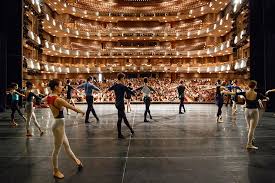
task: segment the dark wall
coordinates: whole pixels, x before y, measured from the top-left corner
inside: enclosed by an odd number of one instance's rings
[[[6,102],[5,99],[5,92],[6,88],[10,83],[14,82],[18,83],[20,88],[22,85],[22,16],[22,10],[23,12],[22,4],[22,0],[11,0],[3,2],[0,8],[0,19],[1,23],[0,30],[0,74],[1,77],[0,80],[0,111],[4,111]]]
[[[275,88],[275,70],[274,72],[275,66],[275,28],[274,24],[275,12],[275,0],[250,0],[250,34],[251,46],[250,44],[251,52],[250,50],[251,56],[251,78],[258,81],[259,88],[263,91],[273,88]],[[275,112],[275,99],[274,95],[271,99],[273,104],[273,109]]]

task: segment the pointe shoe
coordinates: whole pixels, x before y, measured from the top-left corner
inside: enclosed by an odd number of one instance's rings
[[[42,131],[40,131],[40,136],[43,136],[44,134],[44,132]]]
[[[145,122],[149,122],[146,118],[144,121]]]
[[[246,149],[251,149],[258,150],[258,147],[255,146],[251,144],[252,145],[246,145]]]
[[[27,132],[26,136],[28,137],[32,137],[33,136],[32,133],[28,132]]]
[[[76,161],[77,167],[79,171],[83,168],[83,166],[82,162],[78,159]]]
[[[64,178],[64,175],[58,170],[54,172],[53,175],[55,178],[62,179]]]
[[[9,125],[12,127],[17,127],[19,125],[15,122],[13,122]]]
[[[131,135],[133,136],[135,134],[134,130],[131,130]]]
[[[150,119],[152,119],[152,116],[150,114]]]
[[[118,134],[118,139],[125,139],[125,138],[121,133],[119,136]]]
[[[183,112],[179,112],[179,114],[185,114]]]

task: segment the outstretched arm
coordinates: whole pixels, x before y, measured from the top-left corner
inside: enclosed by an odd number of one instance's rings
[[[78,113],[82,113],[84,116],[85,113],[81,110],[69,104],[68,102],[61,98],[59,98],[58,97],[57,102],[61,103],[59,104],[61,105]]]
[[[273,90],[268,90],[266,93],[267,96],[269,93],[275,92],[275,89],[271,89]]]
[[[13,92],[21,96],[25,97],[25,95],[20,93],[16,91]]]

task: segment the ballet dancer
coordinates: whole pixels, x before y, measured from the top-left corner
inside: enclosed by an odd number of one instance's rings
[[[271,89],[273,90],[268,90],[266,93],[267,96],[270,92],[271,93],[275,92],[275,89]],[[275,113],[274,112],[273,117],[275,117]]]
[[[72,98],[72,91],[77,89],[75,89],[75,88],[71,86],[71,83],[69,79],[68,78],[67,83],[65,87],[66,92],[67,94],[66,98],[68,103],[73,105],[75,108],[75,104]],[[70,115],[69,109],[67,108],[66,107],[67,113],[67,115]]]
[[[179,114],[184,114],[182,113],[182,109],[183,107],[184,113],[186,112],[184,104],[184,93],[186,88],[183,84],[183,82],[181,79],[180,84],[177,88],[178,93],[178,97],[180,101],[179,110]]]
[[[64,148],[67,154],[76,164],[79,170],[83,167],[82,163],[81,162],[75,155],[72,151],[65,131],[65,121],[63,111],[64,107],[72,110],[78,113],[85,115],[85,113],[81,110],[71,105],[66,101],[60,97],[59,96],[61,95],[63,87],[62,86],[62,82],[56,79],[49,81],[49,86],[52,92],[53,93],[46,97],[47,102],[53,115],[55,119],[55,120],[52,126],[52,130],[54,138],[54,149],[52,155],[53,172],[53,176],[60,179],[64,178],[64,176],[58,167],[58,155],[60,151],[62,145],[64,145]]]
[[[237,93],[231,92],[226,90],[225,83],[221,83],[221,80],[218,80],[216,84],[216,89],[215,98],[215,102],[218,108],[216,121],[217,123],[221,123],[223,122],[222,115],[222,109],[224,102],[224,95],[234,95]],[[212,87],[211,89],[213,89]]]
[[[41,100],[41,98],[37,96],[37,95],[32,92],[33,84],[29,81],[27,81],[26,84],[26,89],[27,87],[26,94],[26,100],[25,111],[27,115],[26,128],[27,133],[26,134],[27,137],[31,137],[32,135],[29,128],[30,127],[30,123],[32,118],[34,119],[34,123],[35,125],[38,129],[40,133],[40,137],[41,136],[45,133],[41,130],[41,128],[37,120],[36,116],[34,112],[35,108],[34,107],[33,98],[36,98],[37,100]]]
[[[232,105],[233,104],[231,95],[227,95],[227,99],[226,106],[227,108],[229,103],[231,107]],[[230,79],[228,82],[228,85],[226,86],[227,90],[231,92],[232,90],[232,82]]]
[[[144,122],[150,122],[147,119],[147,112],[149,115],[151,120],[152,118],[150,110],[151,99],[150,94],[151,92],[155,92],[155,91],[152,87],[148,86],[148,79],[146,76],[144,79],[144,86],[138,88],[134,91],[141,91],[143,94],[143,99],[145,106],[144,118]]]
[[[131,93],[127,92],[126,93],[125,97],[126,101],[126,105],[127,113],[131,112]],[[128,89],[132,91],[134,89],[130,86],[132,86],[132,83],[129,83],[128,85]]]
[[[12,83],[11,86],[11,90],[6,92],[6,94],[10,94],[11,96],[11,111],[12,109],[11,116],[11,127],[15,127],[19,125],[15,122],[15,113],[17,110],[18,114],[24,119],[25,123],[27,120],[26,118],[20,110],[19,105],[19,96],[21,96],[25,97],[25,95],[20,93],[20,92],[16,91],[18,90],[18,84],[14,83]]]
[[[121,73],[120,72],[117,76],[118,82],[116,83],[107,90],[110,91],[114,90],[116,98],[115,101],[115,105],[118,111],[118,118],[117,125],[118,137],[119,139],[123,139],[125,138],[122,134],[121,130],[121,126],[122,118],[126,125],[130,130],[133,136],[134,132],[128,121],[126,116],[125,111],[124,99],[125,93],[129,93],[131,95],[135,95],[135,93],[126,86],[125,87],[124,82],[125,74]]]
[[[85,123],[90,123],[89,118],[90,113],[92,110],[92,113],[96,119],[98,123],[99,121],[99,119],[94,109],[93,105],[94,101],[93,94],[93,90],[98,91],[100,91],[100,89],[94,85],[92,84],[93,78],[92,76],[91,76],[87,78],[87,82],[82,84],[83,85],[78,86],[77,89],[84,89],[85,91],[86,97],[86,101],[88,105],[86,112]]]
[[[258,123],[259,119],[259,109],[257,108],[264,108],[264,107],[261,100],[264,99],[270,100],[269,99],[269,98],[261,94],[256,92],[255,89],[257,85],[257,82],[253,80],[251,80],[248,84],[249,90],[247,91],[237,93],[237,95],[242,95],[245,99],[246,104],[245,109],[245,117],[249,131],[248,129],[248,139],[246,147],[248,149],[258,149],[258,147],[254,146],[254,133]]]
[[[238,95],[232,95],[232,99],[231,97],[233,103],[232,108],[232,112],[233,116],[235,113],[236,115],[237,109]],[[236,79],[233,83],[232,88],[232,92],[237,93],[238,91],[242,91],[240,87],[238,86],[237,85],[237,81]]]

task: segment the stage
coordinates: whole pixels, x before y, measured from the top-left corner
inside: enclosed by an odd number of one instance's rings
[[[275,178],[274,172],[275,168],[275,120],[270,113],[264,113],[256,130],[256,144],[260,149],[253,152],[247,152],[245,148],[247,137],[246,124],[241,106],[238,106],[237,116],[232,116],[230,107],[223,107],[223,123],[216,124],[216,106],[212,104],[186,104],[186,114],[178,114],[178,105],[172,104],[154,104],[150,107],[153,118],[150,123],[143,123],[144,105],[136,104],[132,106],[132,112],[127,114],[128,119],[135,131],[135,136],[131,137],[127,128],[123,123],[123,133],[128,139],[118,141],[116,128],[117,112],[114,105],[95,104],[95,109],[100,119],[98,124],[91,114],[90,119],[92,123],[88,125],[84,124],[84,118],[76,115],[73,111],[70,116],[66,116],[66,132],[72,149],[84,164],[84,169],[78,172],[74,164],[66,155],[62,149],[59,158],[59,166],[65,176],[64,180],[56,180],[52,177],[51,154],[53,147],[53,139],[51,131],[52,117],[49,109],[36,109],[37,120],[46,131],[44,136],[40,137],[36,128],[31,124],[34,131],[34,136],[30,138],[25,138],[25,124],[17,114],[16,118],[20,125],[16,128],[9,128],[10,112],[0,113],[0,180],[4,183],[46,183],[55,182],[78,183],[200,183],[243,183],[254,182],[265,183],[274,182]],[[77,105],[85,110],[87,105]]]

